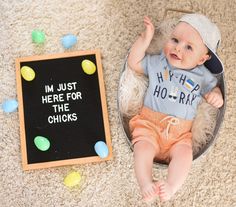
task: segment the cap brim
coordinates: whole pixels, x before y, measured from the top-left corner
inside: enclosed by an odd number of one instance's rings
[[[217,55],[209,49],[211,56],[212,57],[203,64],[210,70],[210,72],[214,74],[218,74],[223,73],[224,69],[223,65],[221,61]]]

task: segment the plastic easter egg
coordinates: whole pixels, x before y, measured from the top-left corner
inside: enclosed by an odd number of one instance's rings
[[[32,39],[33,42],[39,44],[41,44],[45,42],[45,33],[43,31],[37,30],[33,30],[31,35]]]
[[[34,140],[34,143],[38,149],[42,151],[46,151],[48,150],[50,146],[50,142],[49,141],[46,137],[40,136],[36,136]]]
[[[27,81],[32,81],[35,77],[35,73],[33,69],[28,66],[25,66],[21,67],[21,74],[23,78]]]
[[[95,145],[94,147],[95,151],[98,155],[100,158],[106,158],[108,156],[109,152],[108,148],[105,142],[101,141],[98,141]]]
[[[96,66],[95,65],[92,61],[86,59],[82,61],[82,68],[85,73],[89,75],[90,75],[94,74],[96,70]]]
[[[2,103],[2,107],[3,111],[8,113],[13,112],[17,109],[18,105],[18,102],[15,100],[6,100],[6,101]]]
[[[71,48],[71,47],[77,43],[77,38],[76,36],[72,34],[68,34],[68,35],[63,36],[61,40],[61,42],[64,48],[67,49]]]
[[[76,173],[75,171],[70,173],[65,177],[64,182],[64,184],[68,187],[73,187],[79,184],[81,180],[81,176],[77,171]]]

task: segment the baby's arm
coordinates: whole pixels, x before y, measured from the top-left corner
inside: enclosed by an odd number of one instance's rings
[[[216,87],[214,88],[209,92],[204,95],[205,100],[206,98],[207,103],[208,103],[217,108],[220,108],[223,104],[223,99],[221,91],[219,87]]]
[[[149,17],[145,16],[144,19],[144,24],[146,28],[145,30],[134,43],[132,47],[131,48],[130,53],[128,57],[128,64],[131,69],[139,73],[143,73],[141,62],[144,56],[145,56],[145,52],[149,46],[154,34],[154,31],[155,29]]]

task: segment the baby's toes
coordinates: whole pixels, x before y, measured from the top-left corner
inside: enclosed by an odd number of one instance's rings
[[[172,194],[171,192],[172,192],[169,185],[166,182],[162,181],[163,182],[159,182],[159,189],[160,193],[159,191],[159,196],[161,200],[162,201],[166,201],[170,199]]]

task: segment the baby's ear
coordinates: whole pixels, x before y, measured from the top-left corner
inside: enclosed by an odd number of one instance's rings
[[[203,64],[212,57],[210,56],[212,55],[206,54],[204,55],[203,55],[200,59],[198,63],[198,65],[202,65]]]

